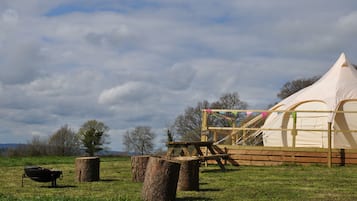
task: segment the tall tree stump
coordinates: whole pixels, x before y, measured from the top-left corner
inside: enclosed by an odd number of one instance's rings
[[[147,165],[143,187],[142,192],[142,197],[144,201],[174,201],[176,197],[177,184],[179,176],[180,167],[180,163],[162,158],[150,157]]]
[[[194,157],[178,157],[174,160],[178,160],[181,164],[177,190],[180,191],[199,191],[199,170],[200,162],[198,158]]]
[[[132,156],[131,159],[131,165],[132,181],[137,182],[144,182],[146,169],[148,161],[150,157],[149,155],[143,155],[141,156]]]
[[[76,158],[75,163],[76,177],[76,181],[81,182],[86,182],[99,181],[100,177],[100,161],[99,157],[78,157],[80,158]]]

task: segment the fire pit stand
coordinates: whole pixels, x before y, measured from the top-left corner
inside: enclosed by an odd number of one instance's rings
[[[22,176],[22,188],[23,186],[23,179],[28,177],[29,178],[34,181],[41,182],[51,182],[51,187],[56,187],[57,185],[56,181],[61,175],[62,177],[62,171],[58,170],[52,170],[45,168],[44,168],[37,166],[28,166],[24,168],[24,173]]]

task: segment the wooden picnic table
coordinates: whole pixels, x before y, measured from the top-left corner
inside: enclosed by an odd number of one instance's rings
[[[169,142],[167,143],[168,147],[167,155],[165,156],[170,157],[176,154],[174,152],[178,151],[178,153],[182,156],[194,156],[198,157],[201,161],[214,160],[216,160],[217,163],[224,172],[225,168],[221,160],[227,158],[229,154],[221,153],[217,152],[214,148],[214,145],[212,141],[184,141],[180,142]],[[203,153],[201,148],[202,148],[206,149],[205,154]],[[190,150],[189,146],[193,147],[194,148]]]

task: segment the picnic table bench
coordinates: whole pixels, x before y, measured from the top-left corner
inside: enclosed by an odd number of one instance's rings
[[[165,156],[170,157],[176,154],[174,152],[178,150],[179,154],[182,156],[194,156],[199,158],[200,160],[205,162],[209,160],[215,160],[219,166],[224,172],[225,168],[225,167],[222,162],[221,159],[227,159],[229,155],[225,153],[214,148],[214,145],[212,141],[184,141],[180,142],[169,142],[167,143],[168,147],[167,155]],[[202,148],[206,150],[204,155],[203,151],[202,153]],[[194,148],[190,150],[189,146],[193,147]]]

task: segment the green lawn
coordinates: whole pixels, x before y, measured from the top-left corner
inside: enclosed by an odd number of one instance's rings
[[[357,200],[357,166],[339,167],[334,167],[330,169],[325,166],[301,166],[255,167],[246,166],[238,167],[227,165],[228,172],[221,172],[218,166],[212,165],[210,167],[200,167],[200,192],[178,192],[177,196],[177,200],[201,201],[206,200],[224,201],[245,200],[339,200]],[[130,172],[130,158],[126,157],[121,157],[101,158],[101,181],[97,182],[83,183],[79,183],[75,182],[74,163],[75,158],[71,157],[36,157],[34,158],[0,158],[0,200],[94,200],[117,200],[121,201],[128,200],[132,201],[140,200],[140,195],[142,184],[132,182]],[[21,187],[21,177],[24,165],[39,165],[50,168],[61,169],[64,174],[63,179],[58,181],[59,188],[50,188],[50,183],[40,183],[25,179],[24,187]]]

